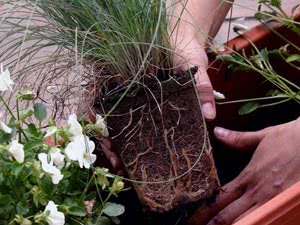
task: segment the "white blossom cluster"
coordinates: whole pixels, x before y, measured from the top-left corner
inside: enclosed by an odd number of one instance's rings
[[[69,116],[66,128],[63,129],[68,133],[70,141],[67,144],[64,149],[56,147],[51,147],[50,151],[37,154],[37,159],[39,160],[41,171],[40,170],[41,177],[46,176],[50,176],[53,184],[55,185],[59,184],[61,180],[63,180],[64,176],[61,171],[64,168],[68,168],[73,163],[77,163],[80,168],[90,169],[92,165],[96,160],[97,156],[93,153],[95,149],[95,144],[88,136],[84,135],[82,127],[78,120],[76,115],[73,114]],[[47,216],[46,220],[49,225],[65,225],[65,215],[61,212],[58,211],[57,206],[53,201],[49,201],[44,212]],[[7,153],[12,161],[14,160],[21,164],[24,163],[26,155],[24,151],[24,146],[16,137],[7,147]],[[4,70],[1,63],[0,74],[0,92],[11,91],[14,84],[13,80],[12,80],[8,69]],[[97,114],[97,119],[95,126],[102,131],[102,136],[108,136],[108,130],[103,117]],[[60,128],[54,126],[50,126],[44,136],[44,138],[55,137]],[[6,124],[5,122],[0,120],[0,130],[7,134],[12,134],[13,129]]]

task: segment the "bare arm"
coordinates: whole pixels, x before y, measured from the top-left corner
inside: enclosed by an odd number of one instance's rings
[[[223,22],[226,15],[232,4],[232,0],[171,0],[167,0],[170,14],[170,20],[171,28],[174,32],[178,31],[176,36],[182,39],[191,39],[196,36],[197,40],[202,44],[205,44],[209,37],[214,37],[218,31]],[[180,21],[177,20],[180,18]],[[176,27],[176,29],[173,28]]]
[[[170,40],[175,50],[174,61],[175,65],[182,69],[196,65],[199,66],[199,70],[195,77],[196,77],[198,91],[200,95],[200,99],[205,117],[210,120],[214,119],[216,115],[214,98],[211,83],[207,74],[208,62],[205,50],[205,47],[210,37],[213,38],[218,31],[226,15],[232,4],[232,0],[167,0],[170,23],[169,29],[171,40]]]

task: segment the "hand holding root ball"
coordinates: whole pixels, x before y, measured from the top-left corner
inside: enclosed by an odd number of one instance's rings
[[[215,202],[207,207],[198,209],[189,222],[189,225],[229,225],[251,212],[275,196],[300,180],[300,156],[299,152],[300,146],[300,119],[288,123],[268,128],[255,132],[238,132],[226,130],[222,128],[215,128],[215,135],[220,141],[234,149],[241,151],[255,151],[251,160],[247,167],[242,171],[238,177],[228,184],[223,187]]]

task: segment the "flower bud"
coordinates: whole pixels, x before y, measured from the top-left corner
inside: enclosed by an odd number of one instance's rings
[[[124,182],[119,179],[121,178],[115,178],[112,188],[113,193],[117,194],[117,193],[121,192],[124,188]]]
[[[18,223],[16,224],[25,225],[32,225],[32,222],[28,219],[25,218],[21,215],[16,215],[16,219],[15,217],[14,222]]]
[[[31,90],[24,90],[20,91],[17,97],[17,99],[23,101],[27,101],[34,100],[36,96],[34,92]]]

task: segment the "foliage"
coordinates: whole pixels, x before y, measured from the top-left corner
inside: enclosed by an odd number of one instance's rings
[[[167,21],[165,1],[159,0],[91,0],[68,1],[54,0],[43,0],[37,2],[38,10],[59,32],[59,38],[57,41],[63,43],[64,46],[74,49],[76,43],[81,52],[81,56],[86,60],[96,62],[100,65],[105,64],[108,70],[112,75],[121,74],[118,78],[120,82],[129,80],[136,76],[140,76],[144,73],[149,71],[154,73],[158,68],[165,68],[168,63],[167,52],[166,48],[168,48]]]
[[[218,58],[228,63],[228,69],[233,72],[238,71],[253,71],[263,76],[266,80],[274,85],[274,90],[270,90],[265,97],[260,98],[239,100],[222,103],[222,104],[246,102],[239,111],[240,116],[251,113],[260,108],[268,107],[280,104],[292,100],[300,103],[300,87],[296,84],[285,78],[284,75],[279,74],[273,67],[272,60],[279,58],[285,62],[290,66],[300,71],[299,60],[300,62],[300,46],[287,39],[282,35],[278,34],[275,30],[271,30],[279,35],[287,44],[278,49],[271,50],[265,49],[259,50],[247,37],[243,36],[253,47],[252,53],[249,57],[244,51],[240,53],[234,50],[232,55],[226,54],[218,56]],[[294,35],[300,35],[300,23],[295,20],[294,15],[290,17],[282,8],[281,0],[261,0],[258,2],[271,10],[269,11],[262,11],[260,6],[258,12],[256,15],[258,19],[272,19],[284,25],[294,33]],[[268,103],[261,103],[266,102]]]
[[[13,76],[24,84],[29,79],[35,77],[37,81],[35,86],[38,97],[44,100],[49,97],[48,86],[53,86],[60,91],[51,96],[55,106],[52,115],[58,117],[65,113],[64,109],[73,107],[72,101],[78,93],[79,86],[93,83],[95,90],[101,92],[103,97],[116,99],[116,106],[129,91],[133,92],[144,85],[145,76],[151,77],[168,74],[172,67],[172,57],[173,51],[169,42],[167,10],[166,0],[78,0],[74,1],[62,0],[1,0],[7,6],[0,16],[0,22],[4,28],[1,32],[3,34],[0,40],[0,61],[2,56],[7,61],[7,65],[15,69]],[[115,106],[113,106],[108,115],[114,110]],[[46,57],[44,52],[50,52]]]
[[[111,196],[116,195],[124,189],[124,184],[121,179],[110,174],[107,169],[93,167],[96,157],[93,153],[96,144],[85,135],[85,127],[93,128],[95,135],[102,135],[106,128],[102,117],[94,124],[78,123],[76,115],[70,115],[68,124],[62,127],[57,127],[54,121],[49,120],[49,124],[47,129],[41,127],[42,122],[46,122],[47,114],[47,108],[41,103],[32,103],[32,109],[24,114],[22,110],[12,111],[0,94],[0,100],[6,107],[11,117],[8,124],[1,121],[0,128],[0,224],[7,225],[13,225],[20,224],[24,225],[41,224],[59,225],[68,224],[102,224],[100,221],[110,224],[118,221],[117,217],[123,214],[125,210],[124,206],[111,202]],[[35,95],[28,90],[19,92],[16,99],[17,103],[24,101],[30,103],[35,100]],[[12,84],[8,85],[1,79],[0,84],[3,88],[2,91],[8,91]],[[7,71],[0,72],[0,77]]]

